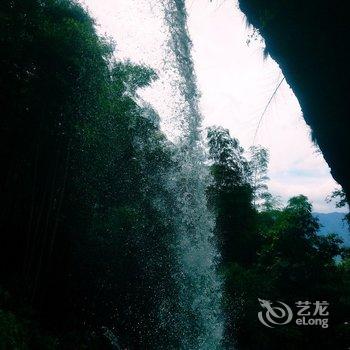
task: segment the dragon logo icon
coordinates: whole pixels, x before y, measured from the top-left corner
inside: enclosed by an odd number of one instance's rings
[[[260,304],[265,310],[258,313],[258,317],[261,323],[267,327],[274,328],[274,325],[283,325],[287,324],[291,321],[293,317],[293,313],[290,307],[286,304],[277,300],[278,306],[273,306],[271,301],[266,300],[258,299]]]

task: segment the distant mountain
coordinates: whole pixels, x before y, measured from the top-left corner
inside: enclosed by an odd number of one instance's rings
[[[339,235],[344,241],[344,245],[350,246],[350,233],[349,228],[347,223],[344,219],[345,215],[344,213],[333,212],[331,213],[313,213],[314,217],[318,218],[321,225],[320,231],[318,232],[322,235],[325,235],[329,233],[335,233]]]

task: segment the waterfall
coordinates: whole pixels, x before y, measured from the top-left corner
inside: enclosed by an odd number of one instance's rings
[[[177,271],[173,277],[178,293],[173,310],[176,309],[175,324],[171,325],[182,349],[207,349],[213,350],[222,348],[223,322],[221,311],[222,283],[217,271],[218,254],[213,234],[214,218],[207,208],[206,191],[210,178],[208,170],[202,132],[202,118],[199,107],[199,95],[191,52],[192,45],[187,28],[187,15],[184,0],[164,0],[161,5],[167,30],[166,57],[164,68],[168,70],[174,92],[177,96],[177,108],[173,112],[179,135],[176,144],[178,150],[175,161],[177,165],[176,170],[169,176],[168,183],[169,190],[175,193],[177,214],[175,218],[176,236],[174,247],[174,254],[177,260]]]

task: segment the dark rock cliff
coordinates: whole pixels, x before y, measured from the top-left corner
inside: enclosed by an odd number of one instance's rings
[[[266,42],[266,49],[270,56],[278,62],[287,80],[297,97],[303,111],[304,119],[311,128],[313,140],[318,144],[331,170],[333,176],[342,186],[347,195],[348,203],[350,198],[350,128],[349,105],[350,95],[349,90],[349,72],[350,68],[349,53],[349,45],[350,23],[346,1],[284,0],[239,0],[241,9],[247,17],[249,23],[259,30]]]

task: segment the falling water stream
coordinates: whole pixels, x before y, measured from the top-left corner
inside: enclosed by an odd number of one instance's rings
[[[174,118],[179,126],[177,144],[179,151],[176,156],[176,161],[178,165],[176,172],[171,174],[168,185],[170,190],[176,191],[178,214],[175,220],[176,233],[175,254],[177,258],[178,270],[174,279],[177,286],[178,294],[176,302],[178,315],[176,328],[182,349],[220,349],[223,335],[223,321],[220,309],[221,297],[221,281],[217,271],[218,254],[213,236],[214,218],[207,208],[206,189],[210,180],[206,162],[205,148],[202,137],[202,118],[199,108],[199,95],[191,52],[191,43],[187,27],[187,14],[184,0],[163,0],[162,5],[164,19],[168,32],[166,47],[166,56],[165,69],[172,72],[172,86],[179,97],[177,107]]]
[[[214,350],[223,348],[224,319],[221,310],[222,282],[217,269],[219,257],[213,232],[215,221],[214,215],[207,208],[206,190],[211,180],[207,164],[206,148],[203,135],[202,118],[199,106],[200,95],[198,90],[191,52],[192,46],[187,26],[187,16],[185,0],[140,0],[134,2],[122,1],[118,2],[119,14],[128,13],[128,26],[133,28],[133,36],[142,34],[138,41],[128,37],[126,51],[143,64],[149,65],[155,68],[159,76],[150,93],[140,92],[142,99],[150,102],[161,116],[162,129],[174,146],[174,166],[169,173],[164,175],[164,181],[158,185],[171,193],[173,209],[174,237],[171,243],[171,274],[169,278],[173,293],[159,293],[159,300],[160,309],[157,313],[159,319],[154,324],[167,339],[160,340],[156,349]],[[118,48],[118,34],[123,35],[123,26],[116,35]],[[106,19],[112,17],[108,12]]]

